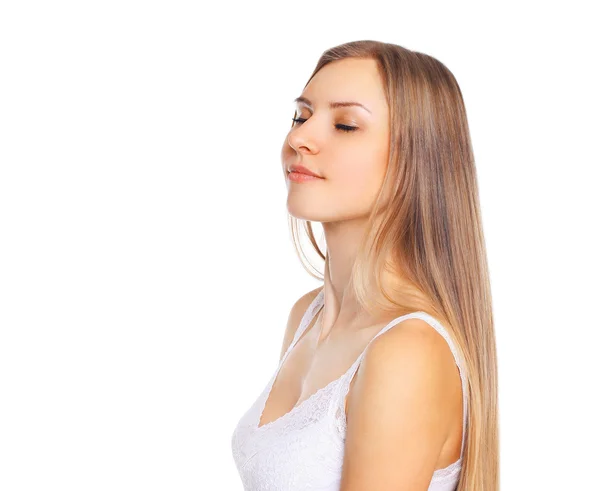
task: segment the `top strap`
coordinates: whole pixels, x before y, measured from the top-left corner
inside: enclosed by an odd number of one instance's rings
[[[291,351],[311,322],[322,305],[322,301],[324,297],[324,289],[321,290],[309,305],[309,306],[304,313],[299,326],[295,334],[293,339],[281,360],[280,365],[281,366]]]
[[[462,436],[460,458],[462,458],[465,439],[465,435],[467,415],[467,405],[466,378],[458,351],[447,330],[443,327],[439,321],[426,312],[420,311],[416,311],[399,317],[393,320],[378,332],[369,342],[357,359],[344,376],[344,379],[341,384],[335,414],[342,414],[345,420],[345,398],[349,390],[350,383],[360,364],[366,353],[367,349],[374,339],[386,332],[399,323],[410,318],[418,318],[423,320],[432,326],[446,341],[452,353],[459,371],[461,380],[463,401],[463,417]]]

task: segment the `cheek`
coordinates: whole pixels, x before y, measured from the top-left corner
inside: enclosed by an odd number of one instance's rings
[[[384,178],[387,163],[382,156],[372,150],[367,152],[358,151],[353,153],[347,153],[343,161],[338,161],[334,172],[329,174],[330,179],[330,183],[334,188],[350,198],[362,201],[366,200],[370,201],[378,192]]]
[[[346,158],[341,165],[335,165],[335,171],[330,167],[323,191],[319,196],[319,205],[322,210],[326,210],[336,219],[350,219],[367,215],[372,208],[381,183],[380,173],[374,163],[367,160],[360,159],[353,155]]]

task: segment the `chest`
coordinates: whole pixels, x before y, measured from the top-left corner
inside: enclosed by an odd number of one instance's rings
[[[302,404],[318,392],[343,377],[359,356],[377,328],[365,329],[356,332],[338,333],[321,342],[319,338],[319,328],[309,329],[304,333],[282,361],[282,365],[277,373],[261,414],[259,426],[272,422]]]
[[[339,490],[339,485],[343,461],[345,434],[345,428],[341,423],[338,397],[343,385],[343,377],[327,385],[283,415],[259,427],[257,423],[274,378],[273,376],[257,399],[237,424],[232,436],[233,457],[246,490],[260,491],[290,489],[304,489]]]

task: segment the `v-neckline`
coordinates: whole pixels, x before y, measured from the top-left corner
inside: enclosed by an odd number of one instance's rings
[[[255,425],[257,431],[270,426],[291,415],[308,402],[340,380],[345,374],[327,384],[313,393],[308,397],[294,406],[287,412],[273,420],[260,425],[261,420],[272,392],[273,387],[282,368],[288,356],[299,341],[302,336],[323,307],[324,290],[322,289],[314,299],[306,310],[298,330],[298,334],[294,338],[292,342],[286,351],[277,368],[266,389],[266,394],[262,398],[262,403],[259,409]],[[322,332],[323,325],[321,322],[319,337]]]
[[[294,406],[287,412],[273,420],[260,425],[260,421],[265,410],[277,378],[283,366],[289,355],[318,313],[323,308],[324,289],[321,289],[304,313],[296,334],[278,365],[277,369],[269,382],[263,394],[257,416],[253,425],[255,431],[260,431],[281,422],[290,417],[315,398],[331,388],[348,374],[362,358],[367,348],[374,339],[401,321],[416,314],[421,314],[430,315],[422,311],[416,311],[397,317],[389,322],[374,335],[367,344],[361,353],[350,367],[340,376],[314,392],[310,396]]]
[[[267,394],[262,405],[262,409],[259,414],[255,428],[258,431],[271,426],[291,416],[302,408],[303,406],[316,397],[332,387],[335,383],[340,381],[344,377],[345,373],[342,376],[330,382],[326,385],[310,395],[310,396],[294,406],[291,410],[280,416],[274,420],[267,422],[260,426],[259,425],[273,385],[272,383],[268,389]]]

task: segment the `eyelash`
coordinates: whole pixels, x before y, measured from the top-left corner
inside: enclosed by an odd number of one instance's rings
[[[349,132],[355,131],[359,128],[351,126],[345,125],[344,125],[338,124],[340,125],[336,125],[336,128],[340,130],[340,131]],[[292,118],[293,123],[302,123],[306,121],[306,119],[302,118]]]

